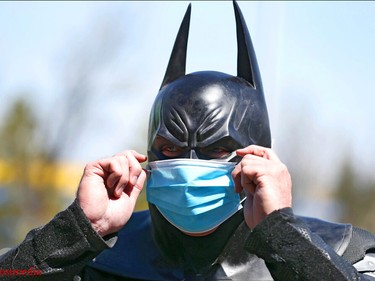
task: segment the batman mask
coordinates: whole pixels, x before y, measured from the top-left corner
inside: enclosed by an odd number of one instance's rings
[[[253,144],[269,147],[271,146],[271,138],[267,110],[263,92],[262,84],[255,54],[248,30],[238,5],[234,2],[237,32],[238,59],[237,64],[237,76],[214,71],[201,71],[185,75],[186,55],[191,7],[189,6],[178,33],[162,85],[152,107],[149,124],[148,151],[149,161],[161,160],[171,158],[195,158],[206,159],[217,158],[213,152],[216,148],[223,148],[230,151]],[[174,144],[179,150],[174,154],[163,153],[163,147],[167,144]]]
[[[267,147],[271,147],[271,137],[267,110],[257,61],[249,33],[242,14],[236,2],[233,1],[236,23],[238,53],[237,66],[237,76],[214,71],[203,71],[186,74],[186,54],[190,20],[191,4],[188,8],[181,25],[174,45],[166,73],[159,92],[154,102],[150,115],[148,141],[148,160],[153,161],[174,158],[189,158],[208,159],[225,157],[228,153],[251,144],[255,144]],[[169,224],[154,205],[149,203],[155,239],[162,252],[172,260],[180,264],[188,265],[189,270],[198,271],[210,264],[220,253],[228,239],[243,220],[243,214],[239,212],[226,221],[213,233],[205,237],[191,237],[183,233]]]

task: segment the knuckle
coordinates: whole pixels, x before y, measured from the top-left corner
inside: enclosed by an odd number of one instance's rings
[[[117,175],[123,174],[122,173],[122,168],[121,161],[120,157],[115,157],[111,162],[111,172]]]
[[[133,150],[125,150],[123,154],[127,157],[134,157],[134,155],[135,151]]]
[[[130,167],[131,173],[132,171],[132,174],[136,175],[140,175],[142,171],[143,171],[141,166],[139,165],[134,166]]]
[[[119,152],[113,155],[113,157],[118,157],[125,156],[123,155],[127,152],[126,151],[122,151],[120,152]]]
[[[246,166],[243,166],[241,171],[243,172],[241,173],[248,174],[249,174],[251,170],[251,168],[250,167],[245,165]]]
[[[86,170],[88,170],[95,166],[95,163],[97,162],[90,162],[86,164],[85,169]]]
[[[123,164],[127,165],[128,161],[129,162],[127,158],[124,154],[118,154],[120,155],[116,155],[114,158],[114,162],[115,160],[116,164],[120,165]]]
[[[252,154],[246,154],[245,156],[244,154],[243,160],[250,160],[252,158]]]
[[[97,162],[92,161],[92,162],[87,163],[84,168],[84,174],[85,174],[91,171],[97,166]]]

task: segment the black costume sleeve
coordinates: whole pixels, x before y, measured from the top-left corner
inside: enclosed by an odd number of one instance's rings
[[[80,272],[82,268],[103,250],[107,248],[114,243],[114,237],[105,237],[104,240],[96,233],[80,207],[75,200],[67,209],[59,213],[46,225],[33,230],[28,233],[24,241],[18,246],[8,251],[0,257],[0,269],[1,271],[0,280],[73,280],[74,276]]]
[[[350,263],[340,256],[317,235],[311,232],[304,222],[294,215],[291,208],[286,208],[274,212],[253,229],[246,241],[245,249],[252,253],[265,260],[266,264],[274,279],[279,281],[284,280],[292,281],[303,280],[333,280],[337,281],[346,280],[375,280],[370,277],[366,277],[358,272]]]

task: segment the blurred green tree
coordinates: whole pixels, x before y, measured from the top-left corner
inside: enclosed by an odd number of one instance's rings
[[[33,108],[26,97],[33,97],[30,93],[20,96],[9,108],[5,118],[0,123],[0,180],[0,233],[0,248],[12,246],[22,241],[28,231],[46,223],[58,212],[67,206],[74,199],[66,197],[56,185],[57,179],[61,178],[61,172],[58,168],[63,158],[76,146],[78,140],[82,135],[82,127],[86,122],[90,122],[90,102],[97,93],[97,88],[103,90],[103,78],[116,77],[122,81],[129,81],[122,76],[108,75],[112,72],[111,66],[116,64],[120,55],[120,51],[124,49],[125,27],[119,23],[120,17],[113,16],[104,19],[95,17],[93,25],[87,33],[79,34],[75,40],[69,40],[69,44],[75,43],[64,49],[65,53],[61,57],[60,74],[61,84],[55,87],[62,92],[55,96],[55,105],[50,107],[51,111],[44,116],[37,116],[36,112],[37,108]],[[136,208],[143,209],[147,208],[144,191],[141,196]],[[138,133],[142,134],[146,131],[146,127],[142,127]],[[75,190],[79,182],[74,180],[73,189]],[[119,81],[105,81],[109,84]],[[108,89],[104,91],[109,96]],[[83,167],[78,171],[82,173]],[[121,89],[122,93],[127,90]],[[134,148],[143,153],[145,152]]]
[[[39,129],[36,117],[26,98],[20,96],[9,109],[0,130],[0,158],[4,163],[1,168],[1,172],[8,181],[4,183],[5,187],[1,189],[0,212],[0,246],[8,245],[18,242],[23,238],[26,231],[31,228],[44,222],[59,210],[62,206],[61,201],[56,189],[50,186],[41,188],[35,188],[30,180],[30,171],[33,170],[31,166],[37,162],[43,165],[47,165],[44,148],[38,141],[38,135]],[[41,178],[43,175],[32,175],[32,177]]]
[[[353,167],[351,161],[347,160],[343,162],[337,185],[335,197],[338,202],[339,202],[341,210],[341,217],[340,221],[353,224],[353,225],[361,227],[371,232],[375,233],[375,207],[373,203],[375,196],[375,183],[367,177],[358,174]]]

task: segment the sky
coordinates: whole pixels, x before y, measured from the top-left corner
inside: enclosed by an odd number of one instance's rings
[[[76,65],[88,55],[110,59],[87,66],[93,75],[87,103],[90,122],[83,122],[79,133],[63,156],[68,161],[85,162],[116,153],[121,150],[146,147],[145,128],[150,108],[161,83],[178,28],[188,5],[189,1],[116,1],[112,2],[92,1],[19,1],[2,1],[0,7],[0,124],[10,105],[17,97],[26,93],[41,120],[58,120],[59,104],[64,97],[67,78],[80,72]],[[375,2],[369,1],[261,1],[238,1],[250,31],[260,67],[268,107],[275,150],[292,171],[305,166],[306,185],[332,185],[341,161],[348,157],[360,174],[373,174],[375,149],[374,142],[375,98],[373,84],[375,73],[375,20]],[[188,50],[187,73],[202,70],[216,70],[236,75],[236,51],[234,17],[231,1],[192,1],[192,14]],[[304,182],[296,178],[297,183],[303,189]],[[107,51],[102,54],[98,52],[100,46]]]

